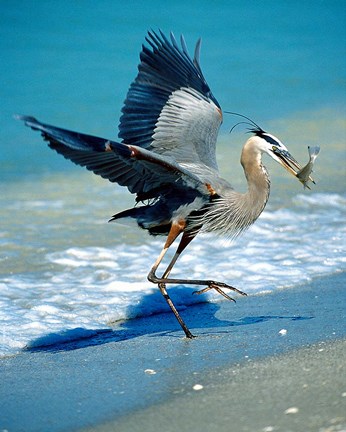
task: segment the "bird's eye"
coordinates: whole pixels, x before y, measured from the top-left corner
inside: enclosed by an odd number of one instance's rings
[[[278,147],[274,145],[272,148],[273,153],[274,152],[278,150]]]

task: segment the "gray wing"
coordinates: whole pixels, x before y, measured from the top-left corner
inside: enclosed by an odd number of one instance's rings
[[[131,85],[125,101],[119,127],[119,137],[127,144],[132,144],[165,156],[170,156],[179,163],[194,164],[202,164],[217,171],[217,166],[215,154],[215,148],[218,131],[222,120],[222,113],[218,103],[212,94],[201,70],[199,61],[200,41],[197,43],[193,60],[189,55],[183,37],[180,48],[172,33],[170,40],[161,33],[149,32],[146,39],[151,48],[143,46],[140,56],[139,72],[135,80]]]
[[[50,147],[78,165],[83,166],[106,179],[127,187],[131,193],[136,193],[139,201],[144,197],[154,197],[165,187],[173,184],[178,188],[190,187],[206,195],[210,194],[210,186],[200,178],[179,165],[171,158],[162,156],[137,146],[124,144],[97,137],[60,128],[42,123],[33,117],[25,116],[15,116],[34,130],[40,131],[44,139],[48,142]]]

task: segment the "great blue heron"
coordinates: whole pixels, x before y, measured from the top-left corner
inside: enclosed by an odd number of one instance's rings
[[[40,131],[50,147],[68,159],[121,186],[126,186],[131,193],[136,195],[136,204],[143,204],[114,215],[111,222],[123,218],[134,218],[139,226],[153,235],[167,235],[164,246],[148,275],[148,280],[156,284],[175,315],[187,337],[193,337],[171,300],[166,290],[166,284],[189,284],[207,286],[198,293],[213,289],[233,301],[222,289],[230,289],[241,295],[245,293],[225,283],[212,280],[191,280],[168,278],[179,256],[199,232],[217,232],[234,238],[251,225],[261,214],[269,198],[270,182],[268,174],[262,162],[262,154],[266,153],[291,173],[296,176],[301,167],[278,138],[266,132],[247,117],[243,116],[251,127],[252,136],[246,141],[241,154],[241,161],[248,184],[247,193],[239,193],[224,179],[220,176],[216,160],[215,148],[218,131],[222,121],[222,112],[203,75],[199,62],[200,40],[197,42],[193,58],[190,57],[183,36],[180,47],[172,33],[168,39],[163,33],[149,32],[146,38],[147,46],[142,47],[138,74],[128,92],[122,111],[119,129],[121,143],[48,125],[28,116],[16,116],[32,129]],[[175,254],[161,277],[155,274],[167,251],[180,234],[182,236]]]

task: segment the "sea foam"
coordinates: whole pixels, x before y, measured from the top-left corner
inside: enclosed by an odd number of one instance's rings
[[[47,344],[66,339],[82,337],[83,331],[71,331],[75,329],[101,330],[111,326],[118,321],[170,311],[157,288],[146,280],[147,273],[162,248],[163,242],[161,238],[149,238],[143,243],[138,235],[138,244],[120,242],[113,246],[76,246],[44,253],[44,261],[39,268],[21,273],[8,274],[1,280],[0,319],[2,326],[0,337],[0,355],[16,353],[27,345],[39,345],[42,340]],[[223,239],[207,235],[198,236],[184,253],[174,269],[172,277],[209,278],[227,282],[250,294],[262,293],[296,286],[318,277],[342,271],[345,267],[346,255],[345,198],[337,194],[301,194],[293,198],[292,206],[266,210],[255,224],[241,237],[231,244]],[[179,310],[195,303],[209,301],[224,301],[222,297],[214,293],[197,296],[191,294],[197,287],[179,286],[170,286],[169,290]],[[47,339],[49,333],[55,336]]]

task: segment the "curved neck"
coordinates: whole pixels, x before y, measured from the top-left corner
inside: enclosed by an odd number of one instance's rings
[[[261,151],[253,145],[250,140],[245,145],[242,152],[241,161],[248,184],[248,191],[242,194],[236,191],[228,185],[220,185],[220,190],[219,197],[212,202],[201,215],[193,218],[189,221],[191,232],[195,229],[198,231],[202,228],[203,232],[216,232],[233,238],[237,236],[255,222],[263,210],[269,198],[270,186],[270,182],[268,174],[265,168],[262,164],[261,155]]]
[[[242,207],[244,211],[246,210],[248,219],[252,223],[257,219],[262,212],[268,200],[270,191],[270,181],[268,173],[262,163],[261,152],[253,148],[244,148],[242,152],[241,161],[248,184],[248,191],[240,196],[243,203]]]

